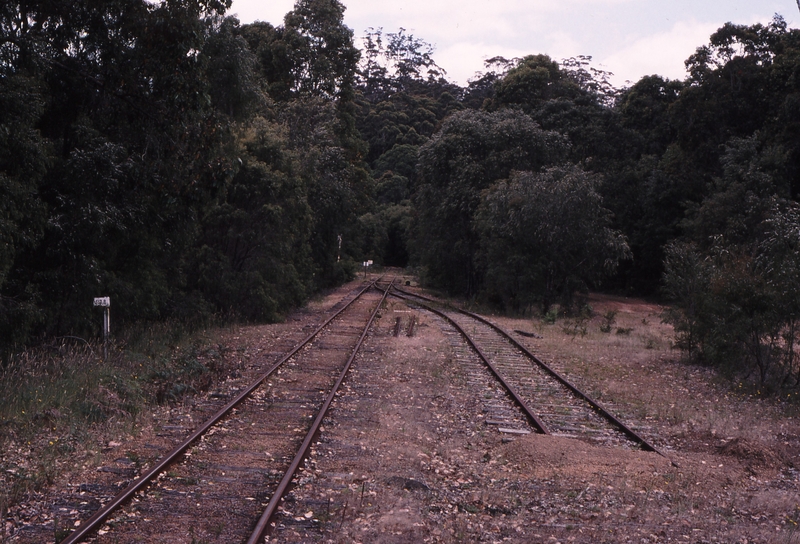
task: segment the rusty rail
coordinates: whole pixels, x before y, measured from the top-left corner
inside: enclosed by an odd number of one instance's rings
[[[494,329],[518,349],[554,378],[591,406],[598,413],[618,428],[633,441],[639,443],[643,450],[655,452],[671,462],[673,466],[678,467],[676,463],[665,454],[608,411],[596,401],[533,354],[503,329],[482,316],[462,309],[450,306],[454,310],[479,321]],[[392,288],[404,296],[400,298],[414,297],[435,304],[442,304],[439,301],[395,287]],[[442,313],[429,306],[421,304],[427,309],[442,316]]]
[[[187,438],[162,458],[150,469],[143,474],[117,495],[109,502],[84,522],[78,528],[62,541],[62,544],[75,544],[102,525],[111,513],[131,498],[138,491],[143,488],[181,455],[198,439],[252,393],[276,370],[312,340],[329,324],[364,294],[368,290],[373,287],[378,279],[367,285],[350,301],[332,315],[321,325],[284,356],[275,363],[255,381],[198,428]]]
[[[434,308],[423,305],[428,310],[434,313],[442,318],[452,325],[464,338],[505,389],[514,401],[522,410],[534,428],[543,434],[549,434],[548,428],[538,416],[525,402],[520,396],[511,384],[508,383],[479,347],[461,326],[444,313]],[[392,293],[392,295],[405,300],[410,300],[407,296]],[[394,287],[395,291],[405,292]]]
[[[317,434],[322,423],[339,388],[343,382],[377,314],[384,302],[392,286],[393,280],[383,294],[380,301],[372,313],[370,318],[342,371],[339,377],[319,411],[302,444],[276,490],[247,542],[247,544],[255,544],[260,541],[269,529],[269,522],[274,515],[283,497],[287,491],[296,472],[307,455],[313,441]]]

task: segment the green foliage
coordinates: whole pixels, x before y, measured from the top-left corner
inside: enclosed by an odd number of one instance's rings
[[[139,320],[159,320],[170,317],[198,325],[216,314],[239,319],[276,319],[317,289],[351,276],[351,254],[338,255],[337,234],[351,241],[358,228],[356,220],[371,205],[372,183],[360,158],[367,152],[355,128],[352,95],[358,52],[352,45],[352,32],[342,24],[343,6],[334,0],[299,2],[279,29],[261,25],[241,27],[235,19],[222,17],[231,2],[195,0],[157,3],[134,0],[101,3],[79,1],[68,6],[37,2],[1,8],[0,25],[13,39],[0,46],[0,351],[7,355],[13,345],[49,335],[95,335],[97,318],[91,307],[92,296],[111,295],[117,330]],[[268,93],[285,101],[271,102]]]
[[[674,243],[668,246],[664,280],[666,292],[678,307],[667,316],[678,332],[678,346],[694,357],[716,366],[748,376],[755,372],[760,384],[800,383],[794,351],[799,300],[794,269],[799,258],[794,239],[799,224],[795,203],[790,201],[788,184],[782,183],[782,172],[785,156],[773,146],[765,145],[763,135],[756,134],[749,138],[731,138],[721,158],[722,175],[714,179],[712,191],[685,221],[686,232],[695,241],[690,244]]]
[[[45,172],[52,151],[35,128],[36,121],[43,110],[43,100],[37,81],[21,76],[12,75],[3,78],[0,88],[0,288],[2,288],[17,251],[34,245],[41,235],[44,211],[38,194],[38,187]]]
[[[359,70],[359,86],[364,97],[372,103],[376,103],[387,100],[391,96],[398,93],[405,95],[421,94],[419,91],[430,85],[441,85],[444,81],[445,70],[436,64],[432,56],[434,49],[432,45],[410,34],[403,27],[394,33],[384,33],[382,28],[370,28],[363,38],[364,52]]]
[[[755,271],[753,257],[742,252],[733,252],[718,245],[714,253],[705,260],[690,246],[670,245],[667,250],[668,258],[665,265],[665,290],[674,296],[681,295],[682,299],[676,299],[677,309],[667,314],[668,321],[674,325],[678,334],[678,346],[706,362],[733,372],[751,373],[758,366],[761,371],[761,383],[765,382],[775,354],[775,344],[780,332],[780,321],[772,310],[776,293],[766,287],[762,277]]]
[[[54,339],[45,345],[15,353],[0,371],[0,422],[4,429],[0,436],[0,450],[17,452],[27,459],[25,463],[17,464],[21,456],[3,456],[0,462],[4,477],[0,492],[0,509],[12,506],[27,493],[35,492],[52,483],[63,469],[63,463],[76,451],[92,451],[97,445],[97,440],[86,440],[90,436],[96,436],[97,425],[119,437],[136,430],[138,415],[150,404],[180,400],[185,393],[207,389],[216,379],[224,379],[231,369],[222,346],[214,344],[204,335],[186,336],[184,327],[175,322],[132,328],[111,346],[109,360],[103,361],[102,346],[75,338]],[[143,461],[133,452],[127,452],[129,459],[138,465]]]
[[[434,47],[401,29],[395,33],[385,33],[380,29],[369,29],[364,39],[364,52],[358,74],[355,125],[359,132],[370,144],[364,158],[372,168],[372,175],[375,180],[375,211],[363,217],[360,224],[374,234],[358,237],[363,258],[405,267],[409,262],[411,239],[411,219],[414,213],[413,205],[408,201],[418,185],[417,167],[419,147],[430,139],[446,117],[463,107],[458,99],[461,89],[443,79],[444,71],[435,62],[432,56]]]
[[[226,196],[203,217],[202,246],[193,265],[198,272],[197,287],[214,304],[216,313],[251,320],[275,320],[289,308],[296,306],[304,300],[312,287],[311,278],[313,267],[309,248],[311,213],[303,180],[299,178],[296,158],[287,151],[281,128],[261,118],[255,118],[239,137],[241,165],[226,191]]]
[[[605,105],[612,106],[621,91],[611,84],[610,79],[614,74],[592,66],[592,56],[586,55],[577,55],[579,56],[563,59],[560,64],[560,69],[571,79],[576,83],[581,90],[597,98],[599,102]]]
[[[554,99],[573,99],[580,95],[581,91],[579,84],[560,69],[559,64],[546,55],[529,55],[520,60],[516,66],[510,70],[497,85],[495,91],[495,98],[490,108],[496,108],[500,106],[518,106],[528,113],[532,112],[544,102]]]
[[[702,360],[742,372],[758,371],[759,381],[800,379],[794,355],[796,304],[795,206],[800,190],[800,37],[779,15],[766,25],[724,25],[686,61],[690,77],[682,83],[651,75],[620,91],[587,55],[556,61],[545,55],[490,59],[465,89],[447,81],[430,44],[406,31],[368,30],[361,53],[343,19],[345,7],[339,0],[298,0],[281,25],[243,24],[225,14],[228,0],[34,2],[0,6],[0,284],[0,351],[6,359],[16,346],[51,336],[97,334],[97,316],[89,306],[93,296],[113,297],[116,328],[169,319],[194,327],[214,318],[275,321],[317,289],[351,278],[359,261],[418,267],[427,283],[520,313],[535,304],[574,315],[573,294],[602,286],[653,294],[662,275],[666,292],[678,302],[671,318],[681,347]]]
[[[543,314],[542,321],[547,324],[555,324],[558,318],[560,311],[560,307],[557,305],[553,305]]]
[[[477,228],[480,235],[480,260],[485,270],[485,290],[491,300],[517,311],[533,303],[539,303],[545,312],[556,302],[564,308],[571,308],[573,294],[578,291],[585,291],[589,286],[614,273],[620,261],[630,257],[630,252],[623,235],[611,228],[611,217],[596,189],[599,182],[598,177],[574,166],[550,168],[540,173],[517,172],[507,181],[499,181],[484,193],[476,219]]]
[[[352,277],[349,267],[353,260],[360,261],[357,218],[368,211],[373,190],[373,182],[361,161],[351,160],[350,151],[340,137],[341,121],[334,103],[320,98],[297,99],[281,106],[279,119],[286,128],[287,145],[289,150],[301,156],[297,172],[306,189],[307,201],[312,214],[309,242],[313,264],[314,288],[328,287]],[[338,241],[340,234],[343,240],[341,254]]]
[[[612,108],[618,93],[608,81],[611,74],[591,66],[591,57],[583,56],[565,59],[559,64],[545,55],[523,57],[496,85],[494,98],[486,104],[488,109],[519,108],[532,116],[544,129],[556,131],[569,137],[571,143],[570,158],[573,162],[582,163],[595,170],[603,171],[609,169],[609,162],[627,158],[638,146],[635,136],[623,126],[619,112]]]
[[[681,90],[685,87],[682,82],[668,80],[656,75],[644,77],[623,92],[619,99],[618,110],[622,117],[622,122],[625,127],[635,131],[642,136],[643,154],[662,154],[670,143],[674,141],[676,134],[674,125],[670,122],[669,109],[679,98]]]
[[[604,333],[610,333],[616,321],[617,310],[609,310],[602,316],[603,320],[600,326],[600,331]]]
[[[691,356],[707,363],[749,377],[755,372],[760,385],[800,384],[800,372],[795,352],[800,304],[800,292],[797,281],[800,277],[800,247],[797,240],[800,218],[796,204],[773,199],[767,216],[747,244],[735,244],[718,235],[708,250],[701,250],[694,244],[675,243],[668,245],[664,281],[665,293],[676,303],[665,318],[674,325],[678,334],[678,346]]]
[[[573,337],[573,339],[579,335],[582,337],[588,333],[588,329],[587,325],[592,316],[592,309],[588,305],[584,305],[576,312],[574,312],[573,316],[565,322],[562,328],[562,332],[567,335]]]
[[[783,159],[780,149],[765,146],[759,133],[747,138],[732,138],[725,147],[724,155],[720,159],[723,175],[713,180],[712,191],[697,208],[693,209],[684,224],[685,231],[694,239],[700,241],[709,240],[718,235],[723,235],[728,242],[742,244],[751,239],[770,211],[771,197],[789,198],[789,184],[780,184],[780,165]]]
[[[370,143],[370,150],[366,158],[378,172],[386,167],[381,162],[392,164],[398,161],[406,163],[413,150],[427,141],[434,133],[443,119],[448,115],[461,108],[459,104],[449,93],[443,93],[436,97],[403,92],[395,94],[377,103],[364,103],[361,107],[357,123],[359,130]],[[405,168],[413,172],[414,168]]]
[[[301,182],[310,214],[287,217],[286,228],[298,227],[297,238],[304,238],[304,225],[308,226],[307,246],[310,253],[310,263],[304,263],[288,275],[302,277],[310,273],[310,289],[327,287],[352,277],[354,261],[362,256],[358,217],[370,211],[373,184],[363,160],[367,150],[356,127],[356,109],[353,102],[356,71],[360,53],[352,44],[352,31],[343,24],[344,5],[335,0],[300,0],[286,16],[283,27],[275,28],[265,23],[244,26],[242,33],[258,60],[258,71],[264,79],[264,86],[276,103],[273,111],[279,124],[285,127],[284,147],[297,159],[293,173]],[[297,244],[298,256],[306,250]]]
[[[418,219],[414,240],[420,263],[425,267],[428,281],[453,293],[475,295],[483,282],[476,260],[479,236],[474,221],[481,202],[481,193],[498,180],[507,179],[513,170],[537,171],[544,166],[560,161],[568,148],[566,140],[556,133],[542,130],[530,117],[519,111],[505,110],[492,113],[466,110],[450,116],[436,135],[420,149],[419,170],[421,181],[415,197]]]
[[[33,329],[41,323],[42,316],[38,308],[38,288],[27,283],[25,278],[14,273],[15,263],[40,242],[46,222],[46,209],[39,193],[39,188],[51,160],[52,148],[34,126],[45,106],[39,83],[36,79],[14,74],[0,78],[0,332],[0,355],[3,343],[25,342]]]
[[[298,98],[348,98],[351,93],[360,53],[352,44],[353,32],[343,24],[344,5],[336,0],[297,0],[293,10],[286,14],[283,26],[275,27],[265,21],[242,26],[240,33],[256,60],[256,70],[260,76],[262,88],[266,90],[273,99],[283,102]]]
[[[497,56],[484,60],[485,72],[477,72],[464,91],[462,102],[467,108],[474,109],[484,109],[489,108],[495,95],[495,90],[499,81],[508,73],[508,71],[518,64],[521,59],[517,58],[507,59],[501,56]]]
[[[35,244],[14,244],[18,247],[2,288],[2,320],[31,324],[2,330],[3,342],[27,341],[32,334],[90,334],[95,327],[90,304],[92,297],[107,293],[119,302],[115,322],[121,325],[133,319],[160,318],[170,311],[168,302],[182,289],[186,277],[182,264],[194,241],[198,209],[212,202],[231,175],[230,162],[223,152],[228,133],[209,102],[205,41],[227,4],[220,2],[149,3],[141,2],[74,3],[69,6],[25,5],[28,24],[16,27],[11,12],[1,24],[13,28],[21,49],[3,68],[15,75],[0,81],[4,96],[16,94],[14,81],[24,75],[32,82],[26,116],[27,130],[19,127],[22,140],[3,144],[0,155],[15,152],[31,174],[23,194],[38,195],[47,216]],[[17,198],[14,206],[34,207],[28,199]],[[3,167],[6,179],[17,168],[7,162]],[[35,300],[35,315],[28,304],[27,316],[18,315],[31,300]],[[24,144],[38,135],[41,145]]]
[[[209,97],[214,108],[232,118],[239,120],[255,113],[263,103],[262,90],[257,74],[258,60],[242,33],[238,20],[232,17],[211,21],[203,51],[208,57]]]

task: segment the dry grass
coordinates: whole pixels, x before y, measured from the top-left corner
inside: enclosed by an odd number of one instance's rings
[[[424,324],[413,338],[391,336],[395,313],[387,313],[383,329],[389,340],[375,346],[388,351],[376,359],[373,377],[385,379],[387,398],[368,410],[357,410],[372,432],[334,441],[347,446],[375,440],[365,451],[376,455],[364,466],[379,471],[366,493],[385,488],[384,499],[396,498],[404,509],[415,494],[380,483],[389,477],[413,472],[422,458],[433,468],[468,472],[476,486],[463,487],[445,472],[424,472],[435,504],[451,508],[433,515],[433,509],[419,510],[432,534],[447,529],[439,541],[464,541],[491,528],[517,542],[545,542],[550,535],[562,542],[675,542],[761,542],[800,543],[797,524],[800,519],[800,419],[794,399],[763,398],[757,391],[680,360],[680,352],[671,349],[672,329],[660,321],[660,306],[611,297],[590,297],[593,315],[583,321],[560,318],[550,325],[539,319],[492,318],[507,329],[534,332],[542,337],[519,339],[627,422],[638,427],[680,465],[675,468],[658,456],[609,448],[593,448],[565,440],[533,436],[506,444],[476,426],[476,436],[462,435],[477,413],[474,396],[447,355],[447,345],[432,323]],[[234,351],[256,345],[267,337],[276,340],[303,325],[301,321],[286,325],[244,329],[227,339]],[[53,434],[37,420],[37,444],[25,445],[20,436],[15,438],[17,470],[21,460],[43,459],[53,437],[63,440],[63,434]],[[107,420],[91,424],[92,433],[115,425],[123,427],[146,416],[129,412],[109,415]],[[357,508],[349,495],[350,514],[335,513],[344,543]],[[167,370],[172,367],[146,362],[156,348],[137,359],[128,358],[118,367],[131,372],[137,364]],[[143,407],[155,402],[153,384],[141,388]],[[316,303],[319,310],[341,299],[341,292]],[[492,511],[492,507],[511,504],[514,515]],[[63,471],[62,457],[53,460],[51,474]],[[415,353],[411,360],[396,350],[398,344]],[[207,357],[200,349],[193,357],[208,367]],[[134,442],[152,442],[145,429]],[[177,359],[186,361],[191,349],[180,349]],[[45,463],[35,470],[45,476],[49,473]],[[364,508],[378,508],[378,503],[366,500]],[[605,538],[579,534],[582,528]],[[331,427],[330,432],[343,432],[350,427]],[[601,332],[613,310],[613,323]],[[419,452],[409,450],[417,436]],[[486,527],[469,526],[478,518]],[[415,434],[413,425],[429,425]],[[427,438],[437,436],[445,442],[429,442]],[[90,470],[78,481],[90,481]],[[393,523],[403,521],[395,516],[385,518]],[[383,358],[396,359],[394,368]],[[347,474],[353,467],[332,472]],[[257,353],[250,347],[241,353]]]
[[[83,454],[90,435],[105,434],[128,434],[135,431],[138,414],[151,405],[178,401],[188,394],[209,387],[222,351],[213,345],[211,335],[201,333],[189,335],[179,329],[162,326],[146,329],[113,346],[107,362],[102,360],[102,346],[75,339],[64,339],[58,343],[14,354],[0,373],[0,512],[17,503],[26,493],[35,492],[52,483],[79,452]]]
[[[718,534],[733,534],[740,525],[748,536],[772,533],[774,540],[754,539],[758,542],[800,542],[797,522],[800,517],[800,502],[796,493],[800,463],[800,405],[796,395],[767,396],[755,386],[723,376],[710,369],[686,363],[673,345],[673,329],[661,321],[662,307],[637,300],[593,295],[589,300],[594,315],[579,326],[586,329],[586,334],[574,334],[575,322],[563,318],[550,325],[543,319],[525,320],[494,318],[508,329],[519,329],[537,333],[541,339],[519,338],[550,365],[563,371],[572,381],[594,396],[622,419],[640,428],[643,434],[681,465],[652,477],[651,482],[636,482],[629,494],[630,474],[621,475],[618,482],[603,482],[621,493],[623,502],[631,507],[630,518],[645,519],[659,514],[659,508],[669,507],[668,516],[700,528],[708,523],[728,524]],[[612,325],[608,327],[608,312],[615,312]]]

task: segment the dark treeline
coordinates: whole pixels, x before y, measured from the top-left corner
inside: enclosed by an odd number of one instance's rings
[[[352,275],[357,219],[371,208],[371,179],[363,158],[368,147],[355,130],[355,82],[359,52],[353,45],[352,32],[342,24],[343,6],[334,1],[300,1],[279,29],[266,24],[244,26],[225,16],[228,0],[171,0],[158,3],[136,0],[56,2],[38,0],[2,3],[0,59],[0,332],[5,348],[57,335],[88,334],[97,327],[91,303],[94,296],[110,295],[117,328],[133,321],[173,319],[200,322],[211,315],[271,321],[321,287],[337,284]]]
[[[117,322],[175,319],[200,322],[213,315],[229,319],[274,320],[317,290],[351,278],[361,260],[416,268],[427,284],[513,312],[572,307],[576,293],[599,288],[644,295],[665,294],[676,302],[671,317],[686,352],[712,364],[751,372],[762,382],[800,383],[800,370],[794,352],[800,306],[800,35],[777,16],[769,25],[724,25],[686,61],[688,78],[674,82],[653,74],[621,90],[585,56],[557,61],[541,54],[516,59],[492,58],[465,88],[452,83],[434,60],[432,46],[405,31],[368,30],[359,50],[337,0],[299,0],[281,25],[241,23],[226,15],[228,0],[125,0],[58,2],[34,0],[2,4],[0,19],[0,337],[4,352],[49,337],[94,331],[93,296],[111,295]]]

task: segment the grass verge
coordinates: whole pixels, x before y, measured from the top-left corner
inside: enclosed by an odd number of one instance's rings
[[[107,362],[102,359],[102,346],[73,338],[65,338],[55,343],[15,354],[0,371],[0,512],[4,512],[27,495],[53,483],[73,455],[92,435],[101,430],[113,433],[135,431],[138,416],[147,406],[178,402],[187,396],[207,389],[224,369],[225,348],[215,341],[216,334],[208,331],[190,332],[179,326],[159,324],[134,328],[112,346]]]

